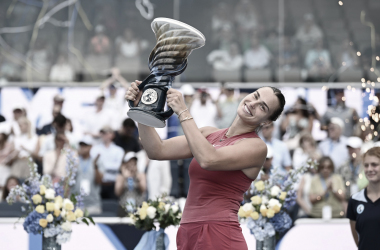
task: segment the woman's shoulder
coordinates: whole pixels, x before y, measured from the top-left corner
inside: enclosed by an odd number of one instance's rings
[[[219,131],[226,130],[224,129],[220,129],[215,127],[207,126],[205,127],[203,127],[199,129],[204,137],[207,137],[212,134]]]

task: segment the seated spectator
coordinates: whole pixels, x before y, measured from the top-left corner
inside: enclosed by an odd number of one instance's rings
[[[0,65],[0,81],[3,77],[4,78],[9,81],[21,81],[20,74],[20,66],[10,61],[4,59]]]
[[[24,105],[18,103],[13,106],[13,121],[10,122],[11,129],[11,133],[15,136],[19,135],[21,132],[20,133],[20,128],[18,123],[18,119],[19,119],[22,117],[26,117],[26,110],[24,106]]]
[[[357,183],[360,175],[364,169],[362,165],[362,158],[360,157],[361,153],[361,148],[364,142],[358,137],[349,137],[346,142],[347,147],[349,155],[349,159],[339,168],[338,173],[342,176],[346,189],[346,200],[348,201],[351,196],[359,191]]]
[[[37,149],[38,143],[38,138],[34,132],[31,128],[31,124],[29,120],[25,117],[21,117],[18,122],[20,128],[21,134],[17,136],[15,136],[14,141],[15,149],[18,153],[17,159],[13,162],[12,167],[11,174],[22,180],[27,178],[29,175],[29,167],[28,162],[29,162],[28,158],[31,157],[35,158],[38,148]]]
[[[68,146],[67,140],[64,133],[57,133],[54,137],[54,149],[48,150],[44,153],[42,158],[43,166],[43,174],[47,174],[52,177],[53,183],[58,182],[65,176],[66,172],[67,153],[63,149]]]
[[[344,213],[343,204],[342,204],[345,200],[345,189],[343,181],[341,176],[337,174],[334,174],[334,164],[330,157],[322,157],[319,162],[318,170],[317,174],[313,177],[311,181],[310,194],[310,199],[312,206],[310,214],[311,218],[322,218],[323,212],[322,212],[325,206],[330,206],[332,213],[332,218],[339,218],[343,217]]]
[[[233,27],[233,22],[230,13],[229,7],[226,3],[220,2],[219,2],[212,17],[211,21],[212,37],[212,41],[215,42],[220,40],[220,37],[221,31],[226,30],[232,30],[234,26]]]
[[[273,159],[273,150],[271,146],[267,145],[267,154],[266,159],[264,163],[262,168],[262,172],[260,172],[257,178],[258,180],[262,180],[265,181],[269,179],[271,174],[271,170],[273,169],[273,163],[272,165]]]
[[[96,162],[99,167],[100,168],[104,169],[104,174],[102,180],[102,186],[101,195],[102,199],[117,199],[114,192],[115,188],[115,183],[116,179],[124,154],[124,150],[120,147],[115,145],[112,141],[114,137],[114,132],[110,126],[104,126],[100,131],[101,139],[101,143],[97,144],[93,146],[90,153],[92,158],[97,160]]]
[[[317,147],[317,145],[315,141],[310,133],[303,133],[300,138],[299,147],[298,147],[294,150],[293,157],[293,167],[294,169],[298,169],[306,165],[306,164],[309,159],[314,160],[318,160],[322,157],[322,153],[320,151]]]
[[[14,176],[9,176],[6,181],[4,187],[4,189],[0,196],[0,202],[5,202],[7,197],[9,194],[12,188],[17,187],[15,186],[20,185],[20,182],[18,178]],[[19,201],[19,199],[20,197],[15,198]]]
[[[0,124],[0,188],[4,187],[6,181],[9,176],[10,176],[11,172],[11,168],[10,168],[13,162],[17,156],[17,151],[15,151],[14,144],[9,138],[11,129],[8,123],[3,122],[1,123]]]
[[[55,128],[54,130],[53,122],[56,117],[60,114],[61,114],[61,111],[62,107],[54,104],[52,113],[53,119],[53,121],[51,123],[44,125],[41,129],[37,129],[37,134],[40,135],[46,135],[50,134],[55,133]]]
[[[289,151],[285,143],[276,138],[273,137],[274,125],[273,123],[270,124],[262,128],[260,136],[266,144],[271,146],[273,150],[273,159],[274,157],[272,164],[274,167],[278,167],[282,169],[283,170],[289,171],[292,167],[292,163]]]
[[[217,110],[216,106],[211,99],[210,94],[209,94],[207,89],[203,88],[202,88],[198,90],[200,93],[199,98],[198,98],[194,100],[191,107],[190,112],[195,122],[199,128],[207,126],[211,126],[216,127]]]
[[[305,14],[304,18],[304,22],[301,27],[299,27],[295,36],[296,40],[297,40],[302,44],[308,44],[312,46],[323,38],[323,34],[321,30],[314,22],[314,18],[312,14]]]
[[[329,51],[323,48],[323,42],[324,41],[320,40],[315,43],[314,49],[309,50],[306,55],[305,60],[305,66],[311,78],[321,78],[329,76],[332,72],[332,68],[331,64],[330,53]]]
[[[222,88],[218,100],[217,99],[218,117],[217,124],[219,128],[226,128],[230,126],[234,120],[236,116],[236,111],[240,102],[239,101],[235,96],[235,90],[232,88]],[[222,94],[226,98],[222,101],[220,101]]]
[[[249,34],[254,30],[258,29],[259,27],[259,17],[255,7],[251,1],[247,0],[241,0],[236,6],[234,14],[234,19],[240,36],[245,36],[243,35]]]
[[[140,52],[147,47],[147,43],[136,38],[136,36],[131,28],[126,28],[124,31],[123,36],[121,36],[117,37],[115,43],[119,54],[127,58],[137,58],[140,56]]]
[[[120,207],[119,206],[118,216],[123,217],[127,214],[123,207],[129,208],[128,203],[135,205],[140,205],[145,199],[146,185],[146,178],[144,173],[139,173],[137,170],[137,158],[135,152],[130,152],[126,154],[120,167],[119,173],[117,174],[115,186],[114,190],[115,194],[119,197],[119,201]]]
[[[82,189],[82,191],[86,194],[83,198],[83,202],[86,209],[92,215],[96,214],[100,214],[102,210],[100,193],[101,191],[101,187],[104,170],[104,165],[97,163],[98,158],[92,158],[90,154],[93,142],[92,138],[89,136],[84,136],[79,143],[79,148],[78,152],[79,158],[79,163],[76,178],[76,183],[74,189],[74,193],[80,193]]]
[[[241,68],[243,64],[243,58],[241,54],[240,53],[238,45],[236,43],[232,43],[234,44],[231,44],[228,51],[224,50],[215,50],[210,53],[207,57],[207,61],[211,64],[213,65],[214,70],[225,71],[239,71]]]
[[[109,39],[105,34],[104,26],[100,25],[97,25],[95,28],[95,35],[91,40],[90,49],[91,53],[98,55],[100,55],[108,53],[110,50],[110,44]]]
[[[260,44],[259,40],[257,37],[253,36],[251,39],[250,47],[244,54],[244,60],[245,66],[249,69],[260,69],[269,66],[270,61],[271,59],[271,55],[269,51],[265,46],[261,45]]]
[[[353,43],[348,40],[345,40],[342,45],[342,51],[341,51],[338,59],[339,67],[343,66],[344,67],[350,68],[354,68],[358,67],[359,63],[359,59],[354,48],[353,48],[352,44]]]
[[[346,145],[346,137],[342,136],[342,132],[345,126],[343,120],[337,117],[332,117],[328,126],[328,138],[319,143],[319,148],[323,155],[324,156],[329,156],[332,160],[334,162],[334,166],[336,166],[335,170],[338,171],[338,168],[344,164],[349,158],[348,151]]]
[[[308,169],[308,171],[302,175],[300,182],[297,189],[297,203],[300,207],[298,214],[298,217],[309,217],[311,213],[312,205],[310,201],[310,194],[311,184],[312,180],[316,173],[316,169],[312,168],[313,169]],[[293,161],[295,160],[294,158]]]
[[[50,73],[49,80],[54,82],[69,82],[74,80],[74,72],[72,68],[69,64],[65,55],[60,55],[57,60],[56,64],[52,66]]]
[[[137,130],[135,122],[132,119],[128,118],[123,121],[122,125],[119,130],[115,132],[115,135],[113,141],[116,145],[124,149],[125,152],[135,152],[137,153],[141,149],[139,145],[139,143],[135,137],[136,131]]]
[[[292,43],[289,37],[284,37],[283,49],[283,53],[279,54],[278,60],[278,64],[279,68],[286,70],[293,68],[295,68],[299,66],[299,59],[297,51],[292,44]]]
[[[40,78],[46,80],[46,79],[48,75],[51,64],[51,54],[47,47],[47,42],[45,41],[41,41],[36,43],[33,49],[32,49],[27,52],[27,57],[30,58],[32,66],[38,71],[37,74],[33,74],[33,77]],[[32,69],[29,71],[34,72]],[[28,76],[28,74],[30,73],[26,72]]]
[[[278,33],[276,29],[272,29],[268,31],[264,40],[263,39],[263,44],[271,53],[271,54],[276,56],[278,55],[279,47],[279,38]]]
[[[171,190],[172,184],[172,179],[170,161],[163,161],[149,160],[148,170],[146,176],[147,180],[148,194],[148,198],[154,200],[158,197],[160,197],[165,194],[169,195]]]

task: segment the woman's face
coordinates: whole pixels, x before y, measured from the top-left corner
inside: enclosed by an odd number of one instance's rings
[[[321,163],[319,167],[320,171],[319,171],[322,176],[326,179],[327,178],[331,175],[332,171],[332,167],[330,162],[329,161],[325,161]]]
[[[20,121],[19,124],[20,129],[21,133],[26,133],[30,132],[28,130],[28,123],[25,121]]]
[[[369,182],[371,182],[378,183],[380,180],[380,158],[371,155],[367,155],[364,159],[364,169],[365,175]]]
[[[18,183],[15,179],[10,179],[7,184],[6,188],[8,189],[6,190],[10,190],[19,184]]]
[[[259,125],[264,122],[269,121],[269,118],[273,113],[279,106],[279,102],[278,99],[271,88],[265,87],[260,89],[246,96],[241,102],[238,108],[237,113],[240,119],[249,124],[254,125]]]

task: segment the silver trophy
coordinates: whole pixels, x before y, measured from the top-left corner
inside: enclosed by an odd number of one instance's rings
[[[151,24],[152,29],[155,34],[157,42],[149,57],[149,67],[151,74],[139,85],[139,89],[144,91],[136,107],[132,101],[129,101],[130,110],[127,113],[129,117],[135,121],[148,126],[160,128],[165,127],[165,122],[173,113],[173,109],[164,110],[166,102],[166,93],[173,83],[175,76],[180,75],[187,67],[187,58],[194,49],[197,49],[205,45],[205,37],[200,31],[184,23],[168,18],[155,18]]]

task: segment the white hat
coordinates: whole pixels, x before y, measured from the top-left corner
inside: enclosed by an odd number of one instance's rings
[[[87,145],[93,145],[93,140],[91,136],[87,135],[83,136],[82,139],[78,142],[80,143],[78,144],[83,143]]]
[[[194,95],[195,91],[193,87],[189,84],[185,84],[181,86],[180,90],[183,94],[184,95]]]
[[[17,103],[13,105],[13,109],[11,110],[17,110],[18,109],[22,110],[25,109],[25,106],[20,103]]]
[[[273,150],[271,146],[269,145],[267,145],[267,154],[266,158],[273,158]]]
[[[135,158],[137,161],[137,156],[135,152],[131,151],[133,152],[128,152],[124,157],[123,162],[127,162],[133,158]]]
[[[11,125],[9,123],[5,122],[1,122],[0,125],[0,133],[6,134],[10,134],[11,132]]]
[[[337,117],[333,117],[330,119],[330,123],[333,124],[337,125],[343,130],[345,126],[344,122],[341,118]]]
[[[361,148],[363,144],[362,138],[361,140],[359,137],[349,137],[346,142],[346,145],[349,147],[353,148],[357,149],[355,148]]]

